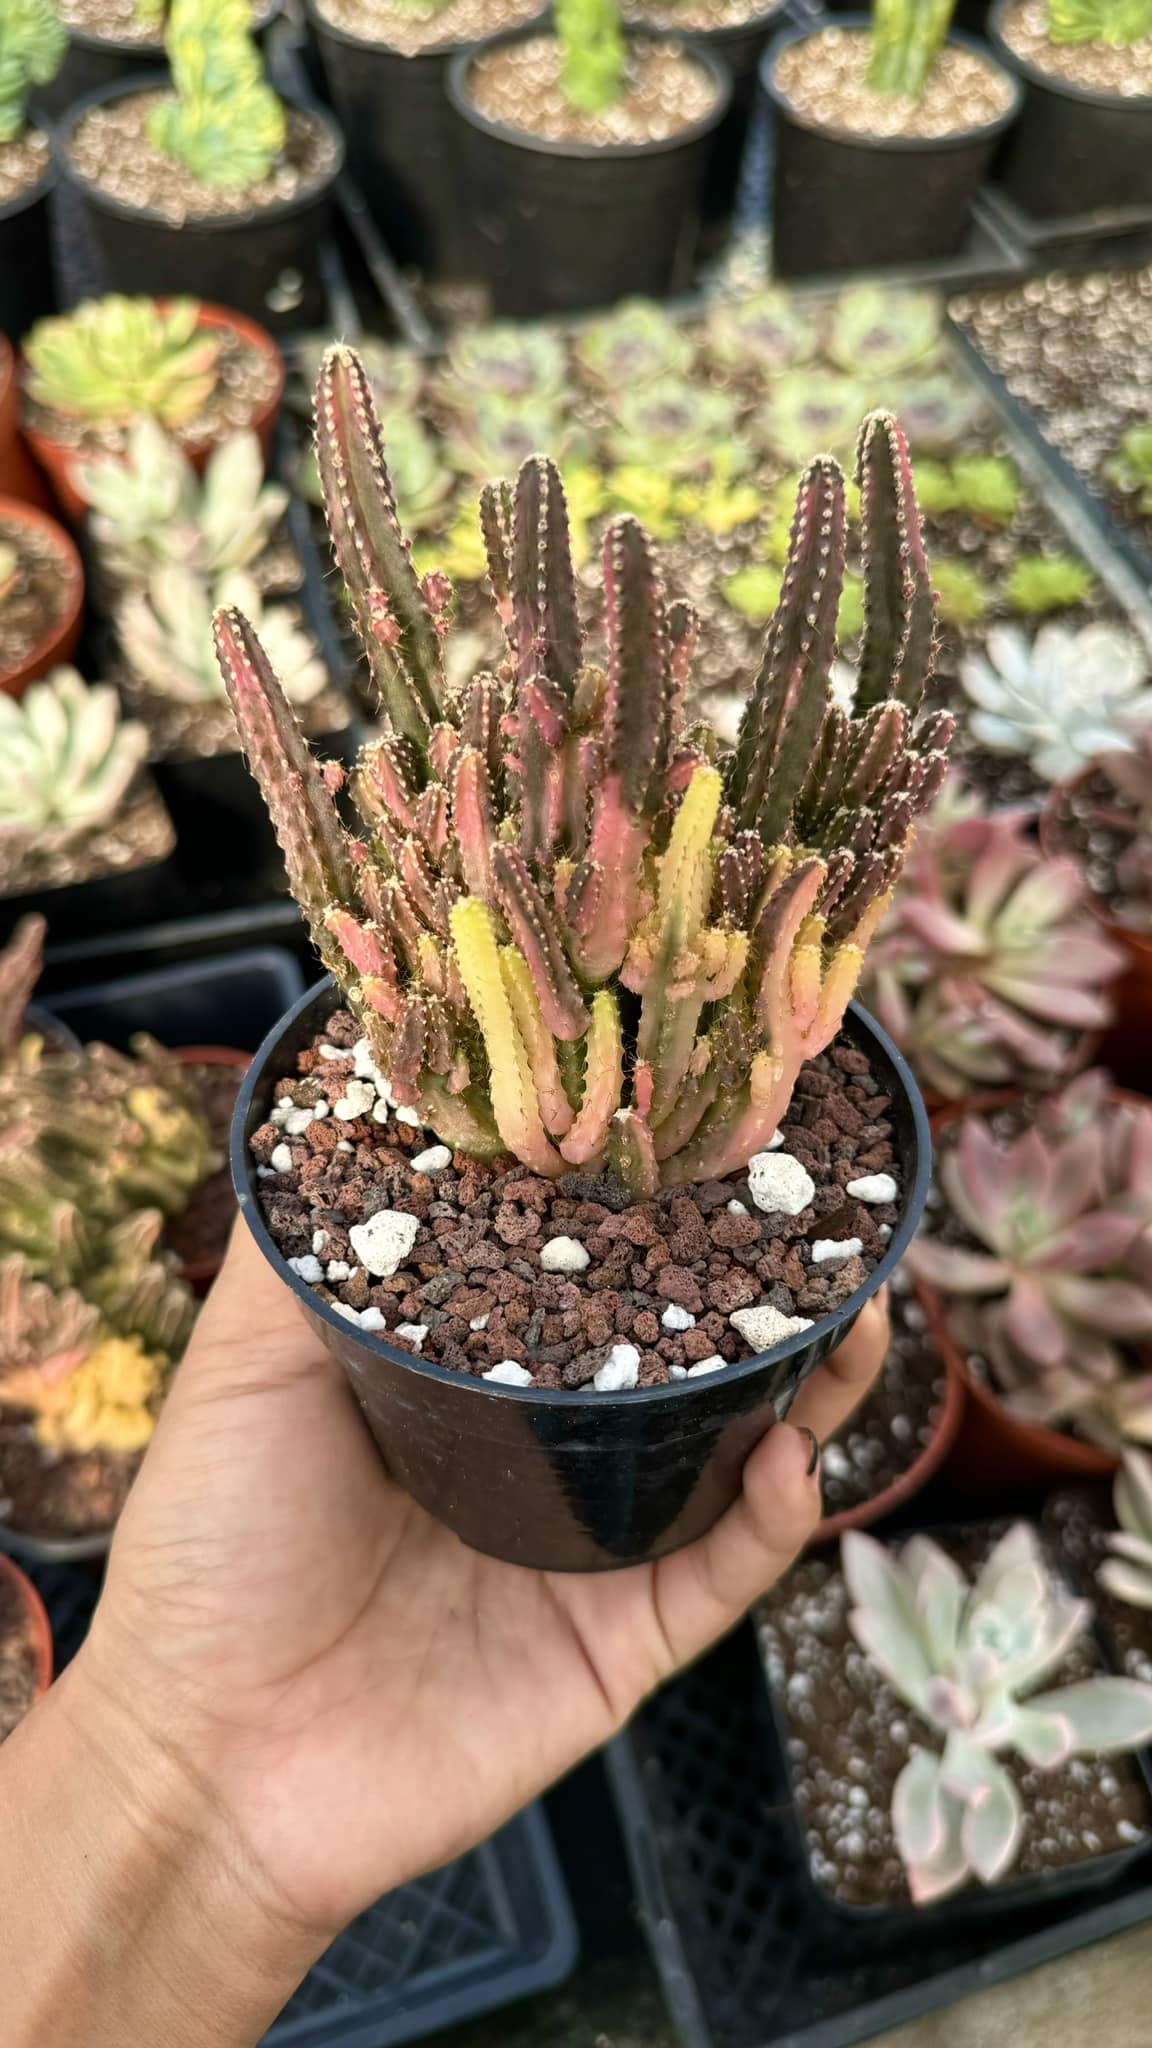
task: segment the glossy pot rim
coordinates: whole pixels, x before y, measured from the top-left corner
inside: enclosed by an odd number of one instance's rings
[[[1003,113],[986,122],[937,136],[873,136],[820,123],[798,112],[774,79],[775,64],[786,49],[833,29],[848,32],[868,31],[872,19],[868,13],[838,15],[817,23],[809,22],[785,28],[770,44],[760,63],[760,82],[777,115],[785,117],[790,125],[844,147],[896,154],[938,154],[1001,135],[1017,120],[1023,105],[1024,93],[1020,78],[977,39],[959,30],[950,30],[945,44],[981,58],[1008,82],[1012,98]]]
[[[368,1358],[377,1357],[412,1372],[417,1378],[467,1390],[485,1399],[577,1414],[588,1413],[587,1390],[511,1386],[475,1378],[391,1345],[339,1315],[290,1269],[264,1222],[256,1197],[255,1163],[249,1151],[247,1127],[254,1100],[287,1032],[310,1007],[328,999],[336,984],[329,975],[305,993],[276,1024],[255,1053],[237,1099],[229,1150],[233,1185],[241,1215],[273,1269],[313,1318],[347,1340],[351,1335]],[[902,1213],[883,1256],[865,1281],[845,1302],[769,1351],[725,1367],[724,1372],[697,1380],[596,1395],[597,1407],[657,1408],[679,1402],[686,1421],[691,1410],[691,1394],[721,1378],[730,1387],[759,1376],[770,1361],[774,1367],[809,1350],[839,1325],[851,1321],[891,1275],[917,1230],[931,1178],[932,1150],[928,1115],[910,1068],[885,1031],[860,1004],[850,1003],[844,1022],[883,1053],[903,1091],[916,1151],[916,1169],[911,1184],[902,1191]]]
[[[0,500],[0,520],[11,526],[23,526],[37,532],[52,548],[71,588],[55,619],[44,629],[36,642],[13,669],[0,671],[0,690],[16,696],[22,695],[40,673],[66,660],[69,643],[74,647],[85,605],[86,583],[82,560],[74,541],[56,518],[24,500],[2,496]]]

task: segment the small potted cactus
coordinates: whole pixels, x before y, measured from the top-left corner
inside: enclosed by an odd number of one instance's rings
[[[621,27],[617,0],[557,0],[550,25],[506,31],[454,56],[448,71],[448,95],[463,125],[461,147],[464,187],[477,232],[481,271],[495,314],[523,318],[606,306],[631,293],[660,298],[692,282],[705,181],[714,138],[731,102],[731,77],[722,59],[703,44]]]
[[[1092,1632],[1092,1605],[1066,1591],[1038,1531],[1022,1521],[1000,1536],[983,1524],[953,1532],[946,1546],[923,1533],[889,1546],[852,1531],[842,1541],[839,1563],[822,1555],[802,1562],[758,1611],[757,1626],[807,1866],[824,1907],[886,1939],[915,1939],[917,1930],[1042,1904],[1112,1879],[1152,1838],[1152,1802],[1146,1777],[1133,1754],[1152,1737],[1152,1684],[1110,1672]]]
[[[37,324],[25,340],[23,429],[69,520],[79,526],[87,509],[71,475],[79,462],[99,453],[123,453],[140,418],[154,420],[177,439],[197,469],[202,469],[214,447],[239,427],[251,428],[269,453],[284,382],[284,361],[269,334],[238,314],[188,298],[162,302],[113,294]]]
[[[1152,1334],[1152,1276],[1146,1235],[1152,1211],[1152,1108],[1143,1098],[1112,1092],[1102,1071],[1085,1075],[1054,1099],[1007,1093],[984,1098],[964,1111],[958,1104],[935,1119],[941,1207],[930,1234],[917,1239],[908,1260],[938,1339],[953,1355],[968,1388],[969,1406],[954,1458],[954,1467],[974,1488],[993,1489],[1007,1480],[1019,1488],[1109,1473],[1124,1442],[1147,1431],[1146,1365]]]
[[[318,457],[334,548],[384,712],[384,735],[364,750],[349,789],[367,836],[349,834],[334,805],[344,775],[313,761],[255,632],[236,610],[217,616],[217,648],[245,751],[269,806],[297,898],[332,977],[286,1017],[258,1054],[239,1102],[232,1153],[238,1196],[259,1243],[344,1367],[396,1478],[473,1544],[524,1563],[599,1569],[676,1547],[707,1527],[733,1497],[744,1455],[901,1255],[918,1205],[922,1171],[915,1091],[868,1018],[847,1005],[918,815],[942,781],[951,717],[919,712],[933,654],[932,600],[904,439],[890,416],[871,417],[860,440],[867,615],[855,714],[842,714],[828,695],[844,550],[844,480],[830,457],[803,475],[781,599],[736,748],[728,757],[681,710],[697,628],[690,607],[667,598],[649,537],[632,517],[611,522],[603,543],[606,666],[583,645],[559,474],[542,456],[481,494],[481,524],[506,651],[496,670],[450,686],[445,575],[417,576],[398,521],[367,377],[351,350],[334,348],[323,362],[316,399]]]
[[[31,506],[13,499],[0,498],[0,694],[19,697],[29,684],[72,656],[79,638],[84,604],[84,579],[80,559],[72,540],[56,522]]]
[[[996,170],[1005,194],[1027,215],[1045,222],[1061,216],[1088,220],[1101,233],[1091,217],[1111,213],[1145,216],[1152,203],[1152,5],[1149,0],[997,0],[988,25],[989,38],[1001,61],[1020,78],[1024,89],[1023,110]]]
[[[55,121],[66,114],[75,103],[107,86],[144,76],[151,82],[166,68],[164,33],[170,0],[58,0],[58,12],[68,40],[63,62],[51,84],[38,90],[36,104]],[[251,0],[252,34],[261,44],[280,11],[280,0]]]
[[[30,324],[56,307],[49,223],[49,199],[55,180],[50,136],[46,127],[28,114],[28,98],[34,87],[49,82],[64,56],[65,38],[52,0],[7,0],[0,18],[0,334],[18,342]]]
[[[39,1593],[25,1573],[8,1557],[0,1553],[0,1743],[5,1739],[51,1684],[53,1672],[53,1645],[50,1623]]]
[[[1002,138],[1020,112],[1021,88],[1013,75],[991,59],[984,46],[950,31],[954,0],[874,0],[871,14],[838,16],[833,24],[790,28],[776,39],[762,59],[761,80],[774,114],[775,150],[772,177],[773,263],[779,275],[793,277],[928,261],[954,255],[964,243],[973,201]]]
[[[260,53],[252,39],[249,0],[172,0],[165,40],[172,77],[115,84],[78,103],[60,130],[60,157],[65,174],[80,199],[109,284],[121,293],[190,291],[234,306],[240,313],[273,327],[313,325],[326,315],[327,302],[317,260],[318,246],[331,231],[332,194],[344,157],[340,134],[328,115],[283,103],[264,78]]]

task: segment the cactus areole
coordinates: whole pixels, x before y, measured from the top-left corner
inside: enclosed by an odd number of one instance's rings
[[[844,480],[834,460],[818,457],[801,478],[783,586],[734,751],[724,760],[707,732],[686,726],[681,708],[698,627],[689,606],[667,598],[651,541],[635,519],[615,519],[603,539],[605,655],[590,654],[579,621],[561,477],[543,456],[481,493],[480,520],[507,651],[499,667],[454,688],[442,654],[452,592],[442,573],[417,577],[397,513],[367,376],[354,352],[338,345],[325,355],[316,390],[317,453],[333,547],[383,710],[384,735],[363,749],[349,788],[364,834],[348,832],[335,805],[342,772],[314,760],[251,625],[235,608],[216,614],[217,653],[246,753],[273,817],[294,894],[393,1094],[451,1148],[485,1158],[507,1153],[546,1178],[594,1165],[615,1172],[635,1197],[737,1171],[773,1139],[801,1066],[835,1038],[919,815],[942,781],[952,719],[919,711],[933,656],[933,603],[904,439],[894,419],[877,413],[864,422],[859,445],[866,603],[858,693],[851,716],[832,704],[828,684],[844,565]]]

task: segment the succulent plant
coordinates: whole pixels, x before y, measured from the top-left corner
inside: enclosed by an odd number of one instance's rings
[[[868,85],[875,91],[919,100],[948,35],[956,0],[873,0],[871,34],[872,55],[867,76]]]
[[[483,1156],[508,1152],[546,1176],[603,1160],[637,1192],[729,1173],[773,1133],[802,1062],[835,1035],[918,813],[939,786],[951,719],[916,719],[933,652],[932,604],[903,439],[885,415],[866,422],[860,449],[868,610],[855,719],[829,707],[828,685],[843,558],[843,484],[835,463],[821,457],[802,478],[788,574],[735,750],[722,772],[685,736],[679,715],[696,629],[688,606],[667,602],[649,539],[634,519],[614,519],[603,539],[606,669],[584,655],[559,476],[540,456],[480,497],[491,585],[508,644],[502,667],[449,694],[440,644],[451,590],[442,574],[417,579],[400,530],[367,380],[349,349],[332,349],[317,387],[317,444],[334,547],[387,722],[384,738],[365,749],[351,786],[368,837],[351,838],[333,807],[337,775],[310,757],[251,625],[236,609],[217,616],[217,648],[246,754],[268,802],[297,899],[400,1104],[412,1106],[446,1143]]]
[[[562,49],[562,89],[571,107],[581,112],[596,116],[615,104],[624,90],[627,54],[617,0],[557,0],[553,12],[554,28]]]
[[[564,387],[567,365],[563,343],[555,334],[544,328],[525,328],[509,323],[465,330],[455,337],[448,350],[447,365],[451,377],[446,381],[447,395],[455,408],[463,410],[475,392],[488,392],[509,403],[535,397],[558,398]],[[373,389],[379,405],[379,380],[373,377]]]
[[[90,830],[113,818],[148,753],[147,735],[141,723],[122,719],[115,689],[106,685],[87,685],[73,668],[59,667],[27,690],[20,700],[0,694],[0,850],[21,841],[40,842]]]
[[[249,0],[171,0],[165,44],[176,96],[160,98],[149,116],[149,138],[162,153],[183,165],[200,184],[228,190],[239,190],[266,180],[283,148],[286,134],[285,108],[264,79],[260,53],[252,35],[252,14]]]
[[[1048,37],[1054,44],[1104,43],[1119,47],[1130,46],[1152,36],[1152,0],[1049,0],[1048,17]]]
[[[908,1055],[923,1083],[949,1097],[961,1097],[983,1087],[1030,1082],[1049,1083],[1075,1064],[1084,1033],[1105,1026],[1112,1013],[1101,986],[1118,973],[1122,960],[1086,907],[1083,877],[1074,859],[1045,860],[1029,836],[1027,813],[1007,810],[990,814],[952,778],[934,812],[923,821],[890,912],[875,942],[867,971],[866,1000]]]
[[[580,459],[585,451],[583,436],[565,418],[552,399],[541,396],[532,399],[510,402],[491,394],[478,394],[454,419],[445,439],[445,453],[459,473],[481,480],[496,471],[515,468],[540,446],[560,442]]]
[[[961,628],[975,625],[985,616],[992,602],[993,591],[974,568],[961,560],[933,556],[933,576],[940,618],[948,624]]]
[[[174,431],[197,417],[215,388],[218,344],[213,334],[200,325],[200,305],[191,299],[169,301],[162,309],[154,300],[111,295],[38,322],[25,339],[28,393],[36,402],[60,414],[106,425],[131,425],[144,416]]]
[[[1119,1531],[1109,1536],[1109,1547],[1113,1555],[1100,1566],[1097,1577],[1101,1586],[1116,1597],[1138,1607],[1152,1609],[1152,1456],[1130,1447],[1124,1454],[1121,1469],[1114,1484],[1113,1500]]]
[[[380,416],[391,424],[398,418],[408,416],[418,407],[426,383],[427,369],[426,361],[412,349],[389,345],[372,336],[362,336],[356,344],[372,386],[375,402]],[[292,353],[293,374],[289,387],[294,409],[311,415],[312,391],[329,341],[310,337],[295,344]]]
[[[723,537],[758,519],[762,508],[762,494],[755,483],[733,477],[729,462],[722,453],[703,482],[682,484],[678,493],[678,503],[685,517],[714,536]],[[638,507],[628,507],[639,515]]]
[[[922,363],[939,349],[944,309],[935,293],[903,290],[867,283],[841,290],[833,304],[825,335],[824,351],[834,365],[851,376],[861,378],[883,378]]]
[[[153,572],[145,588],[129,590],[117,608],[116,623],[123,652],[138,681],[161,696],[188,703],[221,699],[223,691],[213,646],[212,616],[220,604],[242,604],[248,616],[258,620],[265,645],[277,658],[286,694],[295,702],[308,703],[326,687],[329,676],[312,638],[301,626],[298,610],[290,604],[265,604],[252,578],[235,572],[210,585],[188,570],[169,564]]]
[[[924,1236],[908,1252],[913,1273],[942,1290],[947,1298],[950,1324],[959,1342],[985,1355],[1007,1406],[1024,1420],[1054,1423],[1106,1405],[1112,1384],[1132,1377],[1131,1343],[1152,1335],[1152,1273],[1144,1273],[1148,1217],[1152,1210],[1152,1109],[1108,1105],[1094,1123],[1061,1139],[1032,1128],[1010,1143],[1000,1143],[979,1117],[965,1119],[956,1142],[938,1159],[937,1176],[951,1211],[978,1249]]]
[[[625,301],[607,315],[591,323],[574,337],[573,348],[578,362],[587,373],[612,392],[658,379],[684,377],[691,371],[695,356],[695,345],[683,326],[671,318],[660,306],[644,300]]]
[[[1002,586],[1004,596],[1016,611],[1036,617],[1083,603],[1095,587],[1095,578],[1085,563],[1072,555],[1018,556]]]
[[[287,507],[290,494],[280,485],[264,481],[264,460],[257,435],[249,431],[236,432],[212,449],[202,479],[177,442],[154,421],[145,416],[132,428],[123,457],[103,457],[75,464],[72,474],[74,485],[91,509],[89,532],[109,573],[122,580],[141,581],[162,564],[173,563],[204,579],[247,568],[263,553]]]
[[[851,447],[858,422],[865,405],[861,385],[834,371],[819,367],[785,372],[773,380],[766,400],[757,417],[757,429],[770,449],[789,465],[803,462],[813,446],[826,447],[838,456]]]
[[[1051,623],[1041,627],[1032,644],[1018,628],[1001,624],[988,631],[985,654],[968,655],[960,664],[961,681],[976,708],[967,720],[973,738],[992,752],[1025,756],[1038,777],[1056,783],[1077,774],[1091,758],[1111,748],[1126,746],[1125,718],[1152,720],[1152,688],[1148,687],[1148,663],[1137,639],[1114,626],[1096,623],[1077,629]]]
[[[966,438],[985,410],[985,402],[976,385],[965,383],[955,371],[942,369],[929,375],[906,374],[893,378],[888,387],[899,410],[909,443],[918,461],[922,456],[946,454]]]
[[[722,461],[730,476],[746,465],[746,454],[736,437],[736,404],[728,393],[669,378],[620,390],[611,401],[612,423],[607,434],[607,444],[615,463],[664,472],[671,477],[704,476]]]
[[[0,144],[16,140],[24,131],[28,96],[33,87],[48,84],[56,76],[67,46],[67,37],[52,0],[5,0],[0,13]]]
[[[1126,1677],[1100,1676],[1040,1692],[1091,1628],[1092,1606],[1069,1595],[1048,1568],[1034,1530],[1020,1522],[997,1543],[972,1583],[941,1545],[917,1534],[897,1552],[856,1531],[842,1538],[841,1565],[854,1604],[849,1625],[867,1657],[936,1738],[937,1748],[914,1747],[892,1793],[893,1829],[913,1900],[923,1906],[975,1880],[994,1885],[1010,1871],[1020,1851],[1026,1819],[1017,1785],[999,1758],[1007,1751],[1035,1770],[1054,1770],[1076,1756],[1120,1754],[1137,1748],[1152,1734],[1152,1686]]]
[[[638,519],[652,538],[666,542],[676,540],[684,529],[683,487],[675,478],[662,470],[649,468],[641,464],[626,464],[609,473],[605,480],[607,507],[614,512],[626,513]]]
[[[27,1031],[25,1014],[42,970],[46,919],[35,912],[21,918],[0,954],[0,1066],[14,1066],[27,1037],[31,1049],[30,1057],[33,1062],[39,1055],[39,1041]]]
[[[1008,457],[991,454],[959,455],[951,464],[951,478],[956,494],[956,506],[982,524],[999,528],[1010,525],[1019,511],[1022,494],[1021,478],[1015,464]]]
[[[1152,513],[1152,420],[1135,424],[1126,431],[1117,450],[1103,464],[1103,474],[1123,492],[1137,495],[1137,509],[1143,513]]]
[[[388,420],[388,442],[398,505],[406,526],[418,534],[442,527],[458,478],[442,458],[441,445],[415,416],[400,414]],[[297,489],[312,503],[322,503],[319,473],[312,447],[302,455],[297,478]],[[483,575],[483,562],[479,564],[476,574]]]
[[[735,369],[763,374],[774,373],[808,362],[818,351],[822,334],[817,313],[784,288],[770,288],[742,298],[713,300],[706,315],[709,351],[716,360]]]

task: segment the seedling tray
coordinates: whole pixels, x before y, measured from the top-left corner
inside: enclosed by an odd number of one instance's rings
[[[1152,1918],[1152,1866],[1146,1858],[1091,1898],[1016,1913],[1000,1940],[985,1926],[924,1929],[896,1951],[878,1947],[875,1928],[855,1931],[819,1906],[801,1857],[783,1757],[776,1742],[751,1630],[746,1628],[696,1668],[652,1699],[607,1754],[646,1934],[684,2048],[844,2048]]]

